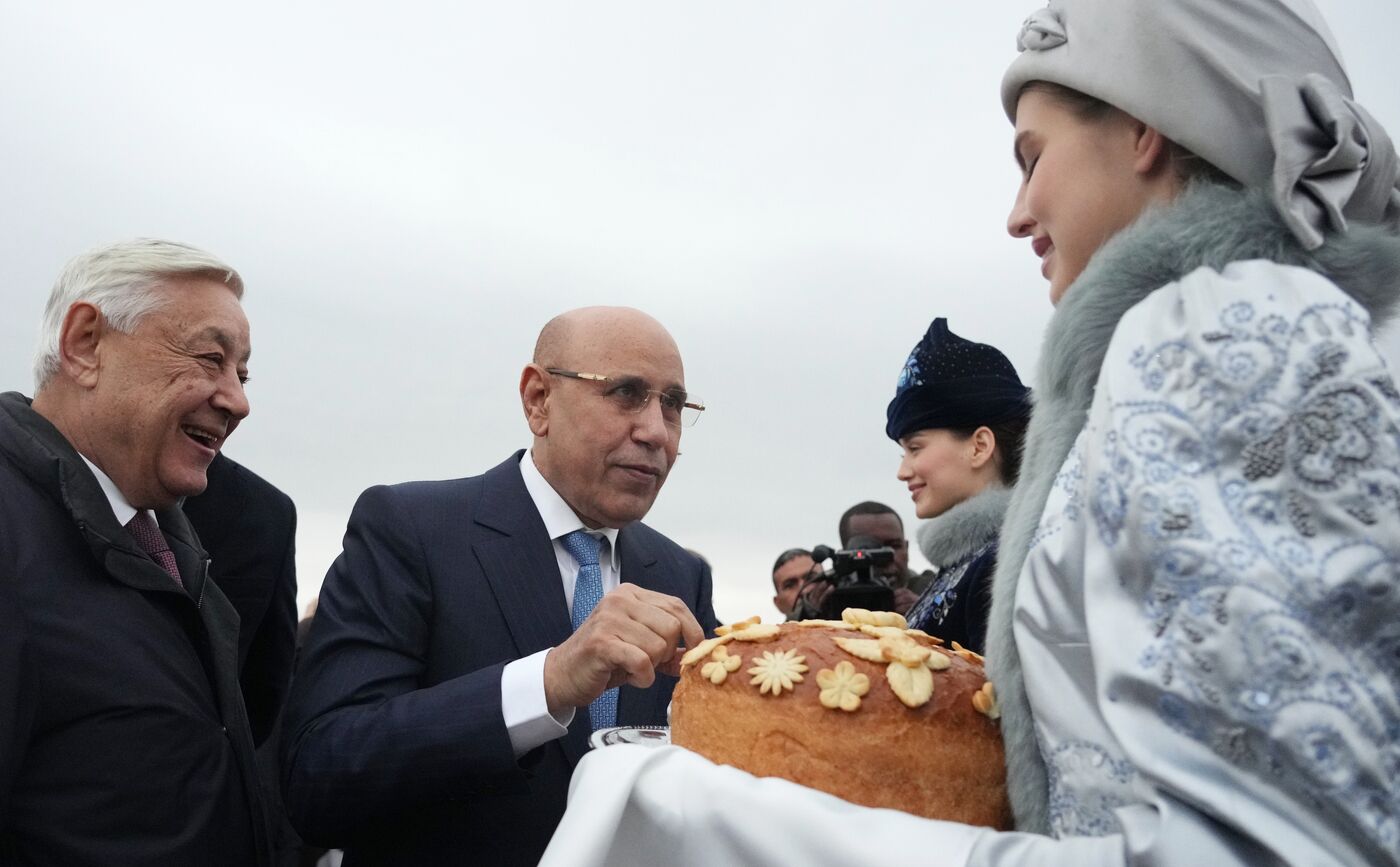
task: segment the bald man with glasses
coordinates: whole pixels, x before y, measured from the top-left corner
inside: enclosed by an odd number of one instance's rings
[[[682,648],[694,646],[715,628],[709,567],[642,522],[676,460],[682,432],[705,408],[686,388],[679,349],[661,324],[638,310],[598,307],[563,313],[544,326],[518,388],[533,444],[479,477],[372,488],[360,497],[349,522],[343,551],[326,578],[286,717],[286,798],[293,822],[309,842],[347,849],[347,864],[535,864],[563,813],[569,779],[594,730],[615,725],[663,724]]]

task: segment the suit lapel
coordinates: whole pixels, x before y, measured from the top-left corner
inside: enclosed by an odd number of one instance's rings
[[[619,531],[617,540],[618,554],[621,566],[620,580],[646,589],[666,593],[668,583],[657,567],[657,558],[654,552],[641,541],[637,532],[631,527],[625,527]]]
[[[111,507],[96,478],[69,444],[45,421],[26,407],[25,412],[42,423],[33,425],[34,438],[47,450],[44,466],[56,465],[59,497],[79,528],[89,548],[111,578],[134,589],[149,592],[181,592],[168,573],[137,544],[135,540],[116,519]],[[164,532],[167,519],[162,511],[156,516]]]
[[[476,512],[475,523],[490,532],[472,543],[473,552],[490,586],[515,645],[515,659],[561,644],[571,636],[572,629],[552,543],[519,471],[520,452],[484,475],[482,501]],[[652,591],[680,596],[670,577],[661,566],[654,550],[645,544],[642,533],[625,527],[618,535],[617,547],[621,569],[620,580]],[[665,705],[672,691],[659,685],[644,690],[625,686],[619,692],[618,724],[654,723],[664,718]],[[591,726],[586,707],[578,710],[566,736],[557,741],[572,766],[587,752]]]
[[[561,644],[571,636],[572,629],[552,543],[520,473],[519,461],[524,452],[520,452],[484,475],[483,500],[476,511],[475,524],[495,533],[473,542],[472,550],[492,590],[515,647],[515,659]],[[557,742],[573,767],[588,749],[589,720],[586,708],[577,711],[566,735]]]
[[[475,523],[498,533],[473,542],[472,549],[490,585],[513,640],[518,658],[558,645],[572,635],[558,566],[551,542],[520,474],[517,455],[485,474],[482,502],[476,512]]]
[[[105,570],[111,578],[134,589],[149,592],[163,592],[187,595],[165,570],[139,546],[133,537],[118,523],[104,499],[101,508],[95,508],[86,513],[92,516],[79,523],[88,545],[103,564]],[[178,509],[157,511],[156,515],[161,531],[165,533],[183,580],[199,571],[195,564],[202,565],[201,553],[187,541],[191,534]]]
[[[620,581],[633,584],[648,590],[669,595],[677,595],[668,575],[660,567],[655,552],[643,542],[635,529],[625,527],[619,533],[617,541],[618,554],[621,566]],[[655,684],[645,690],[624,685],[619,692],[617,721],[619,725],[651,724],[664,719],[665,703],[669,698],[671,689],[661,689]],[[658,673],[658,683],[664,677]]]

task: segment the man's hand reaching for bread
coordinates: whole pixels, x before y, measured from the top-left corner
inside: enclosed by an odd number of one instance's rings
[[[686,647],[694,647],[704,639],[704,632],[685,604],[677,598],[624,583],[601,600],[581,626],[569,639],[550,651],[544,662],[544,685],[548,710],[556,715],[568,708],[586,707],[608,688],[626,684],[644,688],[653,684],[657,670],[673,676],[679,674],[679,661]]]

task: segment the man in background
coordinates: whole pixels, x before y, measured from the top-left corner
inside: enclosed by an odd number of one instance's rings
[[[922,588],[927,586],[935,576],[932,572],[914,573],[908,567],[908,545],[901,519],[889,506],[871,501],[863,501],[846,510],[838,521],[838,535],[842,549],[887,547],[893,550],[894,558],[873,574],[876,580],[890,587],[893,593],[893,610],[902,614],[908,611],[918,599]],[[788,615],[789,619],[805,619],[818,617],[824,601],[832,586],[824,581],[799,584],[794,606]]]
[[[838,521],[838,535],[843,549],[849,547],[851,540],[863,537],[893,550],[894,562],[882,573],[895,591],[896,610],[904,611],[917,600],[919,593],[933,580],[933,572],[916,573],[909,569],[909,546],[901,518],[895,510],[884,504],[872,501],[863,501],[847,509]]]
[[[773,600],[775,606],[786,618],[791,619],[799,594],[815,566],[810,550],[802,548],[792,548],[781,553],[775,561],[772,572],[772,581],[775,593]]]

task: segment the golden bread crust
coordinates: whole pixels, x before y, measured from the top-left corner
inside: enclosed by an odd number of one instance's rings
[[[728,764],[759,776],[779,776],[865,806],[897,809],[922,816],[1006,829],[1012,826],[1006,798],[1002,744],[997,724],[973,702],[987,681],[979,657],[938,647],[932,639],[911,633],[908,640],[948,660],[909,666],[925,654],[896,646],[887,653],[897,661],[877,663],[842,649],[835,640],[872,639],[869,635],[829,626],[787,624],[771,639],[747,642],[730,641],[684,668],[671,705],[671,740],[717,763]],[[909,707],[908,684],[925,680],[932,675],[933,695],[917,707]],[[772,692],[774,672],[796,674],[802,679],[787,678],[789,686]],[[702,668],[712,661],[721,663],[702,676]],[[890,665],[907,668],[891,679]],[[742,657],[739,666],[723,661],[732,656]],[[860,695],[859,674],[869,681]],[[801,656],[802,673],[792,662]],[[766,678],[771,689],[759,691]],[[904,699],[895,692],[903,683]]]

